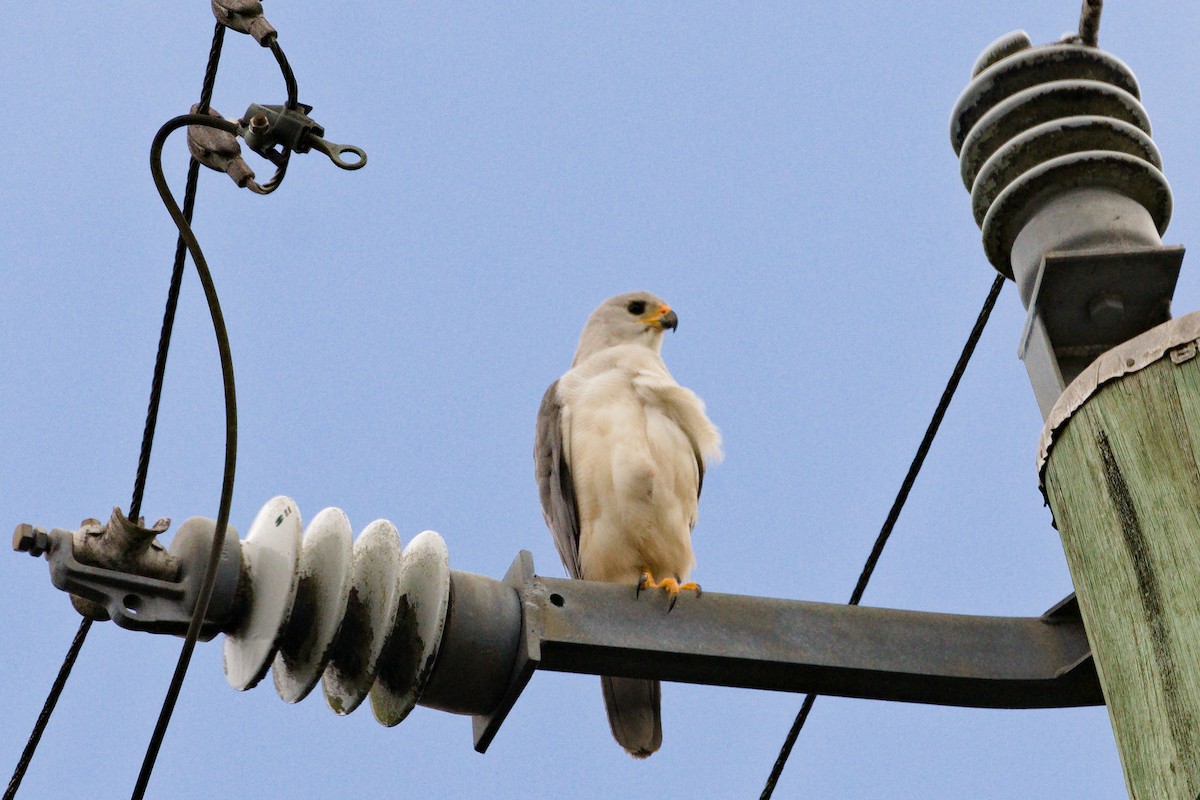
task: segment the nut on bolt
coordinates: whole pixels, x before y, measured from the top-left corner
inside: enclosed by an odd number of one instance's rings
[[[44,529],[35,527],[27,523],[17,524],[13,537],[13,550],[19,552],[28,552],[31,556],[39,557],[50,549],[50,540],[48,534]]]

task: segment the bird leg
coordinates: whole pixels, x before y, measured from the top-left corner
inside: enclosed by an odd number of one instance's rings
[[[640,593],[643,588],[661,588],[666,590],[670,599],[668,612],[674,608],[680,591],[685,590],[691,590],[696,592],[696,596],[700,597],[702,593],[701,588],[697,583],[691,581],[681,584],[677,578],[669,577],[656,581],[649,569],[645,568],[642,573],[637,588],[636,596],[640,597]]]

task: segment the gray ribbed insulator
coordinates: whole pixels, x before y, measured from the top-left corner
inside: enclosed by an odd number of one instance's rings
[[[337,508],[323,509],[303,531],[298,506],[282,495],[262,506],[245,540],[225,539],[241,556],[232,560],[240,574],[238,596],[224,644],[224,667],[228,682],[239,691],[254,687],[271,669],[278,695],[289,704],[300,701],[320,682],[329,706],[340,715],[350,714],[368,698],[376,719],[387,727],[399,724],[417,704],[476,717],[476,748],[484,751],[517,696],[503,702],[513,683],[522,628],[522,602],[513,583],[450,569],[445,541],[434,531],[424,531],[403,548],[395,525],[381,518],[367,526],[353,543],[349,519]],[[532,561],[523,554],[511,581],[532,579]],[[209,520],[193,520],[189,523],[212,532],[216,525]],[[206,559],[208,548],[193,548]]]
[[[1146,112],[1139,101],[1139,89],[1134,75],[1122,61],[1096,48],[1068,42],[1032,48],[1027,34],[1017,31],[992,42],[976,62],[973,78],[958,100],[951,116],[950,140],[960,159],[962,180],[971,193],[974,217],[982,229],[985,253],[992,264],[1010,278],[1014,276],[1010,257],[1015,239],[1036,211],[1055,195],[1075,189],[1106,189],[1124,195],[1145,208],[1161,236],[1170,220],[1172,200]]]

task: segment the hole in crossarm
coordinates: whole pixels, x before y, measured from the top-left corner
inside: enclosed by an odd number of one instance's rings
[[[134,594],[128,594],[123,599],[123,604],[127,612],[133,615],[137,615],[142,605],[142,599],[138,596]]]
[[[562,607],[565,601],[562,595],[553,592],[550,596],[550,600],[551,604],[557,607]]]

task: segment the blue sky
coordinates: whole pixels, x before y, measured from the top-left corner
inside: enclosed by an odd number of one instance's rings
[[[544,388],[567,368],[584,318],[604,297],[643,288],[665,297],[681,317],[663,352],[675,376],[702,396],[725,437],[727,460],[709,471],[695,539],[698,581],[713,591],[839,602],[846,600],[992,279],[948,140],[948,114],[983,46],[1017,27],[1042,44],[1076,27],[1078,2],[921,3],[463,4],[269,4],[268,16],[329,139],[365,148],[368,168],[346,174],[318,155],[297,156],[281,190],[260,199],[210,171],[202,176],[195,227],[213,270],[231,334],[241,413],[233,523],[244,533],[259,506],[277,493],[293,496],[307,519],[326,506],[343,507],[358,532],[379,516],[393,520],[406,541],[425,528],[442,533],[454,568],[500,577],[519,549],[530,549],[540,573],[563,574],[539,510],[531,457],[534,416]],[[7,112],[0,287],[8,298],[0,354],[8,389],[0,394],[0,519],[66,527],[129,502],[175,232],[151,184],[146,155],[156,128],[196,101],[213,23],[206,2],[49,5],[10,16],[0,31],[0,85]],[[472,752],[469,720],[421,708],[395,730],[378,726],[367,710],[339,719],[316,697],[289,707],[265,684],[243,695],[225,685],[217,642],[199,647],[150,787],[154,797],[626,797],[654,790],[699,798],[756,797],[802,698],[779,693],[667,684],[662,751],[638,763],[611,742],[595,677],[537,673],[486,756]],[[1032,465],[1041,419],[1015,348],[1025,312],[1007,287],[864,601],[889,608],[1036,616],[1072,590]],[[985,711],[821,698],[776,793],[779,798],[1119,798],[1125,790],[1105,710]],[[31,769],[20,797],[128,797],[178,652],[179,640],[95,626]],[[1168,244],[1197,242],[1199,6],[1179,1],[1108,4],[1099,40],[1137,73],[1176,201]],[[186,276],[143,513],[149,518],[215,516],[221,476],[222,410],[217,357],[198,282]],[[2,556],[0,769],[11,770],[79,619],[38,561]],[[226,117],[284,97],[273,60],[248,37],[229,35],[213,104]],[[1185,263],[1174,307],[1181,314],[1200,305],[1197,272]],[[181,191],[187,155],[180,134],[167,143],[167,174]]]

